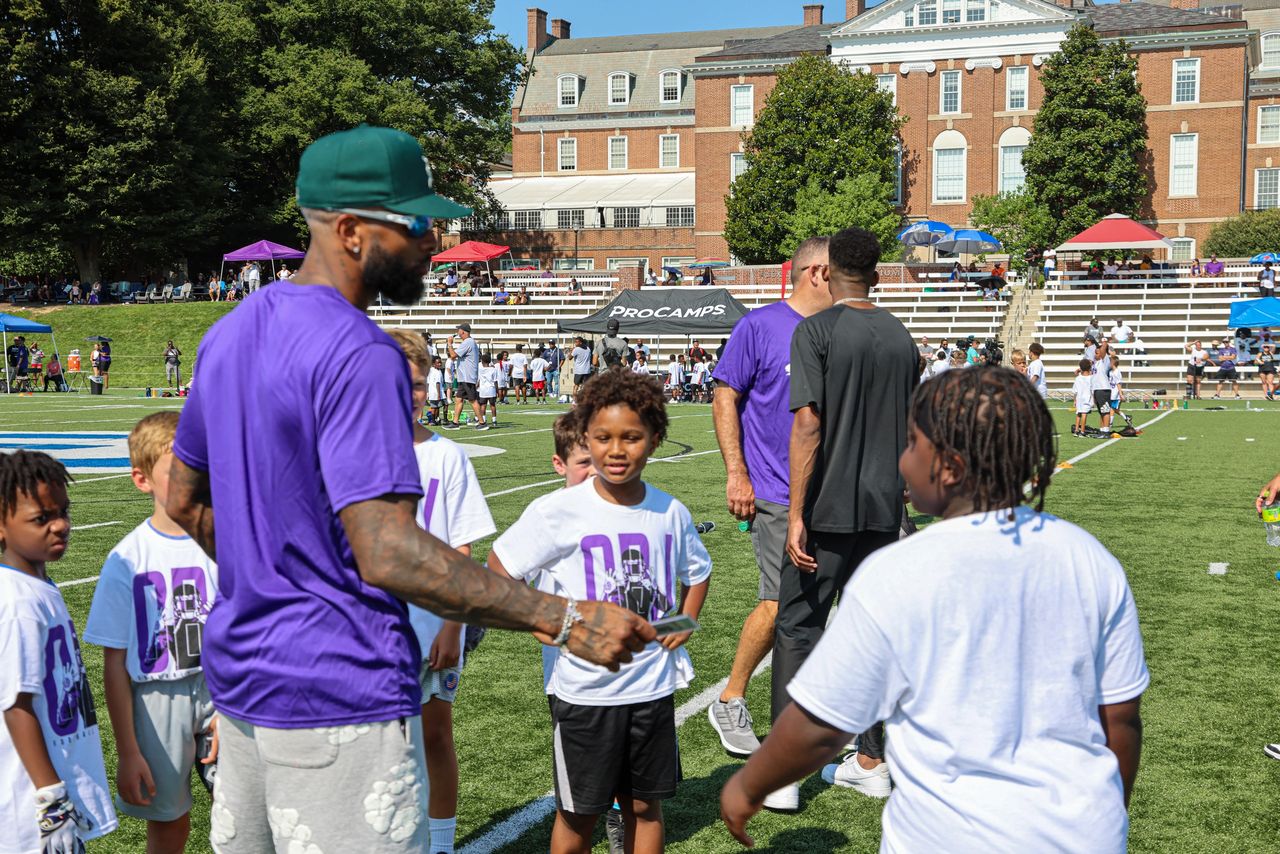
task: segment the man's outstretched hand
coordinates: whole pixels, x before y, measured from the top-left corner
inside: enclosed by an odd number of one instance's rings
[[[650,623],[632,612],[609,603],[594,601],[578,601],[577,606],[583,618],[582,622],[575,624],[565,645],[574,655],[617,672],[622,663],[630,662],[633,653],[639,651],[656,638],[656,631]]]
[[[1262,487],[1256,502],[1256,509],[1259,515],[1261,515],[1263,507],[1280,497],[1280,474],[1277,474],[1272,480]]]

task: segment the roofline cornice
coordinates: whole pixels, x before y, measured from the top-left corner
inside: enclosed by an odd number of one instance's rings
[[[1025,29],[1037,32],[1044,31],[1051,32],[1069,28],[1080,20],[1080,18],[1065,19],[1058,19],[967,22],[933,25],[925,27],[919,26],[879,30],[857,31],[845,33],[833,32],[825,36],[833,43],[844,40],[861,41],[882,39],[887,36],[904,36],[925,33],[935,33],[942,35],[959,32],[986,32],[996,30]]]
[[[1127,47],[1141,50],[1175,46],[1189,46],[1247,44],[1258,31],[1238,28],[1225,29],[1217,30],[1204,30],[1188,32],[1167,31],[1154,33],[1122,34],[1100,36],[1100,42],[1111,44],[1123,41]]]
[[[726,60],[713,63],[701,63],[687,68],[692,77],[705,77],[741,73],[755,73],[771,71],[792,63],[805,53],[791,56],[735,60]]]

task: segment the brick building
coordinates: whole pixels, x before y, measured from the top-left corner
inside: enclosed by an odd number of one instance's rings
[[[573,39],[567,21],[546,22],[546,12],[529,9],[529,78],[513,103],[513,178],[490,183],[505,214],[484,233],[512,244],[517,257],[561,269],[680,265],[695,256],[729,256],[723,233],[726,192],[743,168],[742,137],[766,102],[780,68],[803,54],[818,53],[874,76],[909,120],[903,130],[899,196],[906,217],[964,224],[972,196],[1017,188],[1024,181],[1021,159],[1043,96],[1039,69],[1077,22],[1086,21],[1106,40],[1123,40],[1138,61],[1139,83],[1148,103],[1151,196],[1145,218],[1175,242],[1174,258],[1191,258],[1214,223],[1246,209],[1280,206],[1280,13],[1274,0],[1257,0],[1200,8],[1197,0],[1095,4],[1088,0],[891,0],[866,10],[863,0],[848,0],[840,22],[825,22],[823,5],[802,6],[799,26]],[[479,224],[463,223],[464,238]]]

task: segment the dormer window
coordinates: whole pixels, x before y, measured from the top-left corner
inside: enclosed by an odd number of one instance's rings
[[[579,100],[580,82],[581,78],[572,74],[560,75],[557,80],[558,104],[559,108],[569,108],[578,106]]]
[[[662,104],[678,103],[681,99],[681,72],[677,70],[665,70],[660,73],[660,100]]]
[[[1270,33],[1262,36],[1260,40],[1261,52],[1261,68],[1268,69],[1280,69],[1280,33]]]
[[[631,74],[624,72],[616,72],[609,75],[608,81],[609,85],[608,90],[609,104],[613,106],[628,105],[631,87]]]

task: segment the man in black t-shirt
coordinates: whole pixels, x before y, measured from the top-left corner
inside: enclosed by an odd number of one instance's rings
[[[866,555],[897,540],[903,513],[903,484],[897,462],[906,445],[908,405],[918,381],[918,349],[909,332],[891,313],[870,303],[869,292],[876,284],[880,246],[873,233],[853,227],[835,234],[829,242],[830,284],[833,306],[801,321],[792,337],[790,407],[794,414],[790,446],[790,499],[786,563],[781,574],[773,665],[773,715],[775,722],[790,701],[786,687],[823,635],[833,601]],[[883,728],[879,724],[861,735],[859,750],[839,766],[829,766],[823,778],[876,797],[888,797],[889,773],[883,761]]]

